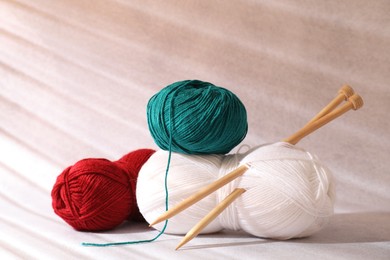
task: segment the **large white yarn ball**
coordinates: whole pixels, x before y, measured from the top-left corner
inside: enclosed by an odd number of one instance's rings
[[[243,155],[238,154],[225,156],[213,155],[200,156],[176,154],[172,153],[171,165],[168,173],[169,208],[193,194],[206,185],[241,165],[245,164],[250,167],[243,175],[214,193],[170,219],[166,232],[176,234],[185,234],[215,206],[237,187],[247,190],[236,200],[215,220],[201,233],[215,232],[224,228],[234,230],[243,230],[255,236],[277,239],[285,239],[308,236],[322,228],[328,221],[333,212],[333,187],[329,170],[313,155],[304,150],[287,143],[281,142],[256,148]],[[154,220],[165,211],[165,190],[164,185],[165,171],[169,153],[165,151],[158,151],[145,163],[139,174],[137,188],[137,201],[141,212],[149,223]],[[163,222],[155,226],[159,231],[163,228]]]
[[[241,178],[237,179],[235,186],[248,190],[239,197],[233,205],[236,209],[239,226],[248,233],[256,236],[277,239],[285,239],[308,236],[321,229],[328,221],[333,212],[334,194],[330,171],[311,153],[290,144],[282,142],[260,147],[252,151],[242,160],[240,164],[246,164],[250,167]]]

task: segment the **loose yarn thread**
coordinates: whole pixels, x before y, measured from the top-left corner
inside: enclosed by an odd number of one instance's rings
[[[199,188],[223,175],[240,164],[246,164],[250,166],[245,174],[228,185],[200,201],[184,211],[170,219],[171,224],[165,232],[173,234],[185,234],[208,212],[222,199],[235,188],[240,187],[247,190],[214,221],[205,228],[201,233],[210,233],[218,231],[224,228],[236,230],[241,229],[254,236],[281,239],[308,236],[325,226],[333,212],[333,203],[334,197],[330,171],[314,156],[302,149],[287,143],[282,142],[256,148],[244,155],[224,156],[213,155],[193,156],[174,154],[170,172],[170,207],[190,195],[196,192]],[[148,222],[154,221],[162,212],[161,201],[161,180],[159,173],[167,155],[161,150],[156,152],[142,168],[138,180],[137,198],[139,202],[140,211]],[[160,229],[162,224],[157,224],[155,228]]]
[[[149,100],[147,110],[148,123],[149,129],[156,143],[159,147],[168,151],[168,157],[166,163],[164,179],[165,203],[165,210],[167,211],[169,207],[168,177],[171,161],[172,152],[178,152],[192,154],[227,153],[240,142],[242,141],[247,132],[246,110],[240,100],[231,92],[221,87],[217,87],[210,83],[197,80],[187,80],[172,84],[155,95]],[[134,244],[152,242],[159,238],[165,231],[168,225],[168,220],[165,220],[163,227],[158,235],[152,239],[144,240],[109,243],[102,244],[90,243],[82,243],[86,246],[97,246],[101,247],[108,246]]]

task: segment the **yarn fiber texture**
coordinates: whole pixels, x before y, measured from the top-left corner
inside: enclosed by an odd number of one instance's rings
[[[152,96],[147,105],[147,117],[149,130],[155,142],[161,149],[179,153],[190,154],[226,154],[243,140],[247,133],[248,127],[246,110],[243,104],[235,94],[224,88],[216,86],[210,83],[197,80],[186,80],[173,83]]]
[[[140,221],[144,220],[138,209],[135,194],[136,182],[140,169],[149,158],[156,151],[149,149],[140,149],[127,154],[117,161],[113,162],[102,158],[93,158],[80,160],[72,166],[67,167],[57,178],[52,190],[52,205],[54,212],[76,230],[85,231],[99,231],[108,230],[114,228],[126,220]]]
[[[237,199],[201,233],[215,232],[223,229],[238,230],[243,230],[254,236],[277,239],[286,239],[311,235],[325,226],[333,212],[334,197],[330,171],[311,153],[287,143],[281,142],[259,147],[244,154],[226,155],[206,155],[192,156],[174,153],[172,158],[168,181],[169,193],[169,206],[171,207],[196,192],[201,188],[213,181],[225,175],[243,163],[250,167],[242,176],[170,219],[166,232],[173,234],[185,234],[213,208],[238,186],[247,190]],[[160,150],[155,153],[142,168],[139,175],[137,186],[137,199],[140,210],[145,219],[150,223],[165,211],[165,206],[163,182],[163,173],[168,153]],[[161,230],[161,223],[154,227]]]

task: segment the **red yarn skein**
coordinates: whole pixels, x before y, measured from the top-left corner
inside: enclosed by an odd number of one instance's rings
[[[51,193],[52,199],[52,206],[56,214],[64,220],[76,230],[85,231],[100,231],[112,229],[120,224],[126,219],[133,220],[144,220],[137,206],[135,193],[137,176],[140,170],[143,165],[155,151],[150,149],[139,149],[124,156],[117,161],[112,162],[106,159],[84,159],[65,169],[58,177]]]

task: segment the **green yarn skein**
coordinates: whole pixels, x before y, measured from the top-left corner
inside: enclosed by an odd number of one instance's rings
[[[197,80],[186,80],[173,83],[152,96],[147,105],[147,117],[149,130],[155,142],[161,149],[186,154],[226,154],[243,140],[247,133],[248,127],[246,110],[244,106],[237,96],[228,90],[224,88],[216,86],[210,83]]]

